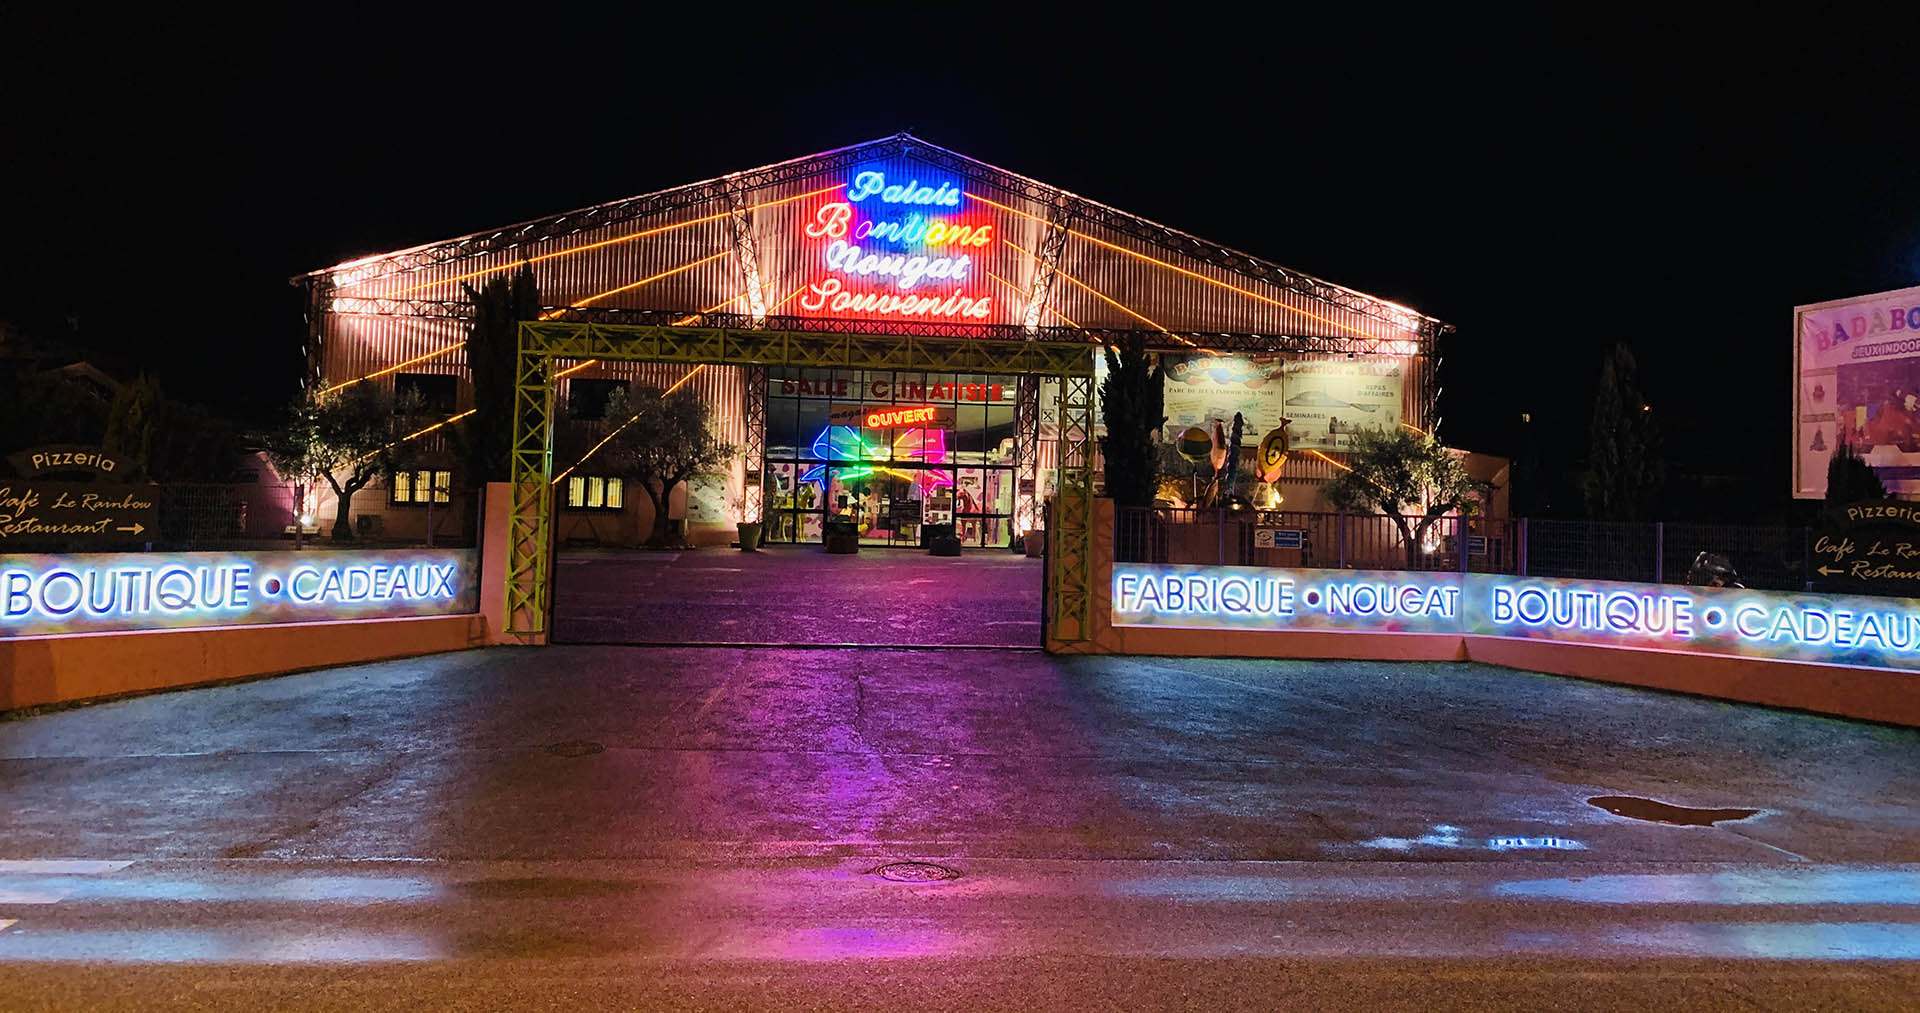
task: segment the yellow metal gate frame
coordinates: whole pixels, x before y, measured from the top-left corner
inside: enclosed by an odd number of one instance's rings
[[[702,365],[775,366],[1017,374],[1058,378],[1061,392],[1053,521],[1048,530],[1047,638],[1056,642],[1082,643],[1091,637],[1093,478],[1093,346],[1071,342],[980,339],[549,321],[522,323],[519,330],[511,458],[512,507],[506,589],[507,631],[526,644],[547,641],[552,569],[553,447],[556,364],[559,360],[654,361]]]

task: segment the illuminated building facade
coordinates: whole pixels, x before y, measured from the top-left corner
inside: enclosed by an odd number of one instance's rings
[[[1285,416],[1297,448],[1324,448],[1324,456],[1297,455],[1286,471],[1289,505],[1310,505],[1312,487],[1335,473],[1343,435],[1369,424],[1432,426],[1437,342],[1447,326],[1409,309],[1302,274],[902,135],[465,237],[356,260],[301,277],[309,302],[308,388],[321,393],[370,382],[417,390],[439,420],[473,409],[461,345],[472,310],[463,290],[527,264],[539,284],[544,319],[864,335],[1083,342],[1091,357],[1102,343],[1139,331],[1183,365],[1169,402],[1196,416],[1243,411],[1254,425],[1247,445]],[[683,503],[695,541],[730,538],[734,521],[764,519],[770,541],[816,541],[826,516],[854,514],[868,543],[920,545],[927,512],[950,510],[963,541],[996,546],[1034,524],[1054,457],[1056,392],[1034,376],[616,362],[582,359],[554,372],[564,429],[554,441],[559,536],[619,543],[641,539],[652,524],[647,499],[596,467],[590,451],[610,426],[601,416],[613,386],[690,387],[709,405],[720,436],[741,450],[729,471],[693,482]],[[435,460],[388,483],[381,527],[405,533],[419,523],[418,501],[463,483],[446,445]],[[1248,185],[1187,179],[1182,185]]]

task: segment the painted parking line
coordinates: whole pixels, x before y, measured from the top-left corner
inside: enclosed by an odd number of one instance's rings
[[[36,883],[33,877],[56,877],[91,876],[120,871],[131,865],[132,861],[112,861],[57,859],[0,859],[0,876],[16,877],[12,883],[0,883],[0,905],[19,906],[56,904],[73,893],[73,887],[68,885]],[[18,923],[18,919],[0,919],[0,931]]]
[[[131,865],[132,861],[112,861],[49,859],[0,859],[0,875],[12,874],[29,875],[94,875],[119,871]]]

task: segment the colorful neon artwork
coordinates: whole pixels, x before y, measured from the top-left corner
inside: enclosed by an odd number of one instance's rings
[[[825,461],[850,462],[846,465],[834,464],[835,472],[844,480],[852,480],[879,473],[915,483],[923,492],[955,484],[950,472],[939,469],[897,469],[878,462],[908,462],[937,464],[946,462],[945,429],[911,429],[900,433],[890,446],[871,443],[862,437],[861,431],[850,426],[828,426],[817,436],[812,446],[813,457]],[[825,489],[827,463],[814,466],[800,476],[799,481],[818,485]]]
[[[825,242],[819,251],[824,275],[805,284],[798,303],[802,313],[839,316],[936,318],[984,321],[994,316],[993,295],[970,290],[976,281],[974,254],[990,247],[995,239],[993,223],[931,216],[922,210],[960,210],[962,191],[956,181],[944,180],[890,183],[882,170],[857,171],[842,198],[818,206],[801,230],[807,238]],[[940,283],[937,291],[923,295],[917,290],[926,283]]]

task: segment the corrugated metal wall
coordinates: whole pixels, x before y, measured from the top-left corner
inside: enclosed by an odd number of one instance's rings
[[[323,321],[323,380],[330,385],[458,344],[467,325],[461,320],[354,312],[380,306],[372,299],[461,303],[463,282],[476,286],[523,261],[531,265],[546,305],[745,313],[749,307],[726,200],[718,201],[530,242],[523,247],[363,280],[361,268],[338,271],[333,306]],[[1409,352],[1421,347],[1416,315],[1390,321],[1364,315],[1167,250],[1081,217],[1072,221],[1043,324],[1207,332],[1325,337],[1361,336],[1405,343]],[[846,187],[863,168],[885,173],[888,183],[958,181],[970,195],[959,209],[941,216],[994,227],[993,243],[964,251],[973,258],[973,276],[964,283],[923,282],[993,299],[989,324],[1020,325],[1048,232],[1049,205],[916,158],[895,153],[735,194],[751,233],[766,310],[773,315],[799,315],[803,287],[827,275],[823,259],[826,241],[804,234],[823,205],[845,199]],[[725,419],[741,416],[739,376],[735,370],[710,367],[692,382]],[[572,375],[615,377],[668,386],[684,368],[652,364],[608,364]],[[1424,368],[1408,359],[1404,416],[1429,426]],[[463,355],[457,349],[407,371],[464,373]],[[859,218],[874,217],[877,197],[856,206]],[[879,288],[884,279],[862,279],[863,288]],[[887,205],[888,218],[906,213],[899,205]],[[471,406],[464,384],[461,408]]]

